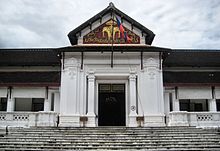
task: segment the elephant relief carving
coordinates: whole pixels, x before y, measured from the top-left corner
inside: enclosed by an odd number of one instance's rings
[[[113,39],[115,39],[115,35],[116,33],[120,34],[120,31],[118,27],[113,27],[113,30],[112,28],[112,26],[107,26],[103,28],[102,32],[103,38],[105,35],[105,33],[107,33],[108,39],[109,41],[112,37],[112,31],[113,31]]]

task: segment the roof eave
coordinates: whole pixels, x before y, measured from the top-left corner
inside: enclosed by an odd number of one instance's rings
[[[168,53],[172,50],[168,48],[157,47],[151,46],[134,46],[136,45],[129,46],[125,46],[121,45],[123,46],[113,46],[114,53],[115,52],[164,52]],[[75,46],[59,48],[58,51],[61,52],[111,52],[112,50],[112,46],[104,46],[100,45],[94,46],[82,46],[84,45],[78,46],[77,45]]]

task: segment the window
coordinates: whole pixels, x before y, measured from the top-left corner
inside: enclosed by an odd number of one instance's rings
[[[217,99],[216,101],[217,111],[220,111],[220,99]]]
[[[44,109],[44,99],[42,98],[16,98],[15,101],[15,111],[23,111],[34,112],[43,111]]]
[[[190,111],[190,100],[179,100],[180,104],[180,111]]]
[[[7,109],[7,98],[0,98],[0,111],[6,111]]]
[[[51,95],[51,111],[54,111],[54,101],[55,97],[54,99],[55,96],[53,92]]]
[[[183,99],[179,100],[180,102],[180,111],[196,112],[199,112],[208,111],[208,100],[204,99],[198,100],[200,99]]]
[[[169,93],[169,100],[170,112],[173,111],[173,102],[172,99],[173,101],[172,94],[172,93]]]
[[[44,110],[44,99],[42,98],[32,98],[32,110],[33,112],[42,111]]]

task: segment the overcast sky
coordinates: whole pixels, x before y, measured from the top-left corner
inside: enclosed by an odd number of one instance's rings
[[[50,0],[0,0],[0,48],[26,48],[32,47],[36,48],[41,47],[61,47],[70,45],[67,34],[72,30],[107,7],[111,1],[113,2],[116,7],[149,29],[153,31],[156,35],[152,45],[157,46],[173,48],[187,48],[220,49],[220,0],[119,0]]]

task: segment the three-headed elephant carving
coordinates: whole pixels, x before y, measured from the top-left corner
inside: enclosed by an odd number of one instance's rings
[[[120,31],[118,27],[113,27],[112,29],[112,26],[107,26],[103,28],[102,33],[103,37],[104,37],[106,32],[107,34],[108,39],[109,41],[112,37],[112,30],[113,32],[113,38],[115,38],[115,34],[117,33],[120,34]]]

